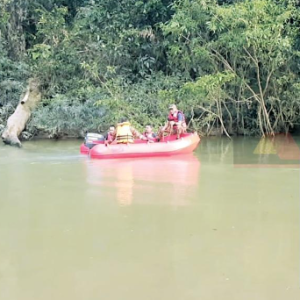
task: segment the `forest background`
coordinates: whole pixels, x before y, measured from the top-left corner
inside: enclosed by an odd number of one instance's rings
[[[170,103],[176,103],[185,114],[191,130],[196,130],[203,135],[219,134],[234,135],[266,135],[281,132],[292,132],[300,126],[300,2],[293,0],[181,0],[177,1],[163,0],[0,0],[0,134],[4,129],[7,119],[13,112],[30,78],[37,78],[41,81],[42,99],[27,125],[24,137],[45,136],[54,138],[83,136],[86,131],[102,132],[125,116],[140,130],[148,123],[157,128],[165,123]]]

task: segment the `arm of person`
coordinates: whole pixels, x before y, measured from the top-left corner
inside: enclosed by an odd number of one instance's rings
[[[149,143],[153,143],[158,141],[157,135],[155,134],[151,135],[153,136],[147,138],[147,139]]]
[[[130,128],[131,132],[133,136],[133,137],[137,139],[138,137],[139,139],[141,135],[142,134],[138,132],[135,128],[131,127]]]
[[[147,138],[143,135],[141,134],[139,137],[139,139],[143,140],[147,140]]]

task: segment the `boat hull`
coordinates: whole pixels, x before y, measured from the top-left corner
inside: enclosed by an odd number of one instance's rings
[[[88,148],[83,142],[80,146],[80,152],[81,154],[85,154],[88,155],[90,150],[90,148]]]
[[[177,140],[175,136],[171,136],[165,137],[165,140],[160,142],[150,143],[143,141],[136,141],[132,144],[120,144],[108,145],[100,144],[93,147],[89,152],[91,158],[102,159],[134,158],[141,157],[157,157],[170,156],[182,154],[190,153],[195,150],[199,143],[200,139],[197,133],[191,133],[187,134],[183,134],[181,138]]]
[[[92,143],[87,143],[89,144],[82,143],[80,147],[80,153],[83,154],[88,155],[90,151],[94,146],[99,145],[99,144],[104,145],[104,141],[95,141]]]

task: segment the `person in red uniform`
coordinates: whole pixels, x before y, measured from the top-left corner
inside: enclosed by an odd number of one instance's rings
[[[138,139],[139,138],[141,134],[134,128],[131,125],[127,118],[124,117],[120,119],[120,120],[116,127],[115,126],[111,126],[109,131],[107,135],[108,139],[107,137],[106,145],[111,144],[125,144],[134,143],[134,139]]]
[[[106,135],[105,136],[105,144],[108,145],[106,144],[110,144],[115,140],[116,134],[116,130],[115,126],[111,125],[109,128],[109,129]]]
[[[164,132],[168,132],[170,134],[176,134],[178,140],[181,134],[186,132],[187,126],[185,121],[185,117],[182,111],[178,110],[175,104],[171,104],[173,105],[170,105],[169,110],[168,120],[164,127],[161,129],[160,134],[160,138],[162,138],[164,133]]]
[[[149,142],[153,142],[157,141],[157,135],[154,133],[151,125],[146,125],[145,130],[145,131],[140,137],[141,140],[147,140]]]

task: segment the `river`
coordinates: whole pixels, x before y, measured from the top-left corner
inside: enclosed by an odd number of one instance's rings
[[[0,144],[0,300],[200,300],[292,300],[300,298],[300,186],[299,163],[284,158],[273,149],[266,154],[259,147],[259,138],[205,138],[201,142],[194,155],[161,159],[109,160],[105,161],[93,160],[79,154],[80,140],[26,142],[21,150]]]

